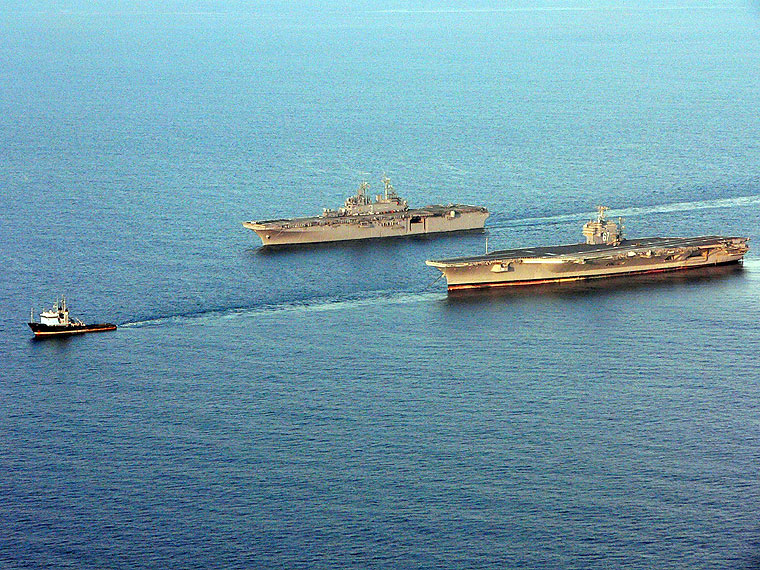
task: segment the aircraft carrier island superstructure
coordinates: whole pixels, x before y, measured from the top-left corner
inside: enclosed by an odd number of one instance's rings
[[[360,185],[356,195],[350,197],[345,201],[345,205],[337,210],[325,209],[321,215],[313,217],[243,222],[243,226],[254,231],[261,239],[264,246],[307,244],[376,238],[381,238],[443,233],[472,230],[482,230],[489,213],[484,207],[464,205],[432,205],[416,209],[409,209],[407,202],[396,194],[388,178],[383,177],[384,192],[373,201],[367,193],[369,186],[366,182]]]
[[[455,290],[552,283],[681,270],[740,262],[748,249],[748,237],[707,236],[682,238],[678,237],[655,237],[628,239],[622,238],[622,221],[615,223],[605,218],[605,207],[600,206],[597,219],[587,222],[582,229],[587,243],[494,251],[483,255],[439,260],[427,260],[426,264],[440,270],[446,278],[449,291]]]

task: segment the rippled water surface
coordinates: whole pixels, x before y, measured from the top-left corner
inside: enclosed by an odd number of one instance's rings
[[[102,2],[93,6],[17,6],[0,16],[0,189],[0,238],[6,266],[0,280],[0,567],[20,568],[756,568],[760,565],[760,355],[760,259],[756,252],[760,214],[760,33],[760,11],[752,3],[534,3],[407,6],[388,1],[320,6],[172,4],[159,10]],[[313,213],[338,205],[365,178],[378,190],[383,172],[412,204],[460,201],[489,207],[489,248],[579,242],[581,225],[599,203],[608,204],[631,236],[721,234],[750,236],[752,249],[743,266],[571,286],[451,295],[425,259],[483,252],[484,234],[263,251],[241,221]],[[31,305],[40,308],[65,292],[76,317],[119,322],[115,333],[34,342],[25,323]]]

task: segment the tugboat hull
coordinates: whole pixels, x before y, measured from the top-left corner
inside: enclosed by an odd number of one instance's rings
[[[29,326],[36,337],[64,336],[69,335],[81,334],[93,332],[103,332],[117,330],[117,325],[109,323],[101,323],[85,325],[70,324],[66,325],[49,325],[33,322],[29,322]]]

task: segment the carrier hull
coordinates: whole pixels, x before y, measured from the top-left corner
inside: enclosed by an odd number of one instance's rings
[[[254,231],[262,241],[262,246],[290,245],[324,243],[356,240],[439,234],[483,229],[489,213],[485,208],[461,205],[452,206],[430,206],[426,208],[381,214],[325,217],[302,218],[256,222],[244,222],[243,226]]]
[[[496,251],[487,255],[443,260],[430,260],[425,263],[440,270],[446,278],[449,291],[482,288],[524,286],[675,271],[740,262],[748,249],[747,238],[739,237],[704,236],[692,238],[648,238],[622,241],[618,244],[581,244],[541,248],[532,248]]]

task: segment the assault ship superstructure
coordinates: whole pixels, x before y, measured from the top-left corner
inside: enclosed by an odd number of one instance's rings
[[[443,233],[472,230],[482,230],[489,213],[484,207],[464,205],[432,205],[415,209],[409,209],[407,201],[398,196],[388,178],[383,177],[384,193],[372,200],[368,194],[369,185],[365,182],[360,185],[357,194],[346,199],[344,206],[336,210],[326,208],[320,216],[299,218],[244,222],[243,226],[254,231],[261,238],[263,246],[304,244]]]
[[[624,239],[622,235],[622,219],[617,223],[607,220],[605,214],[607,208],[599,206],[597,219],[587,222],[582,229],[587,243],[495,251],[484,255],[437,260],[428,260],[425,264],[439,269],[446,278],[449,291],[453,290],[541,284],[681,270],[740,262],[748,250],[748,238],[719,236],[681,237],[656,237]]]

